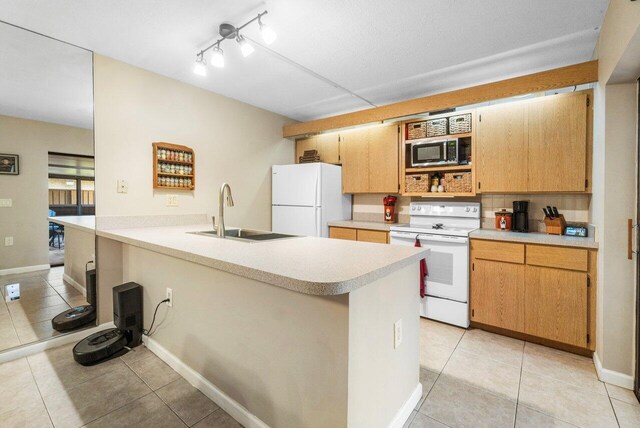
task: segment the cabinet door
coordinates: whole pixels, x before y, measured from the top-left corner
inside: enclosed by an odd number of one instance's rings
[[[527,191],[527,132],[526,115],[527,107],[526,103],[519,102],[510,104],[502,104],[479,109],[476,137],[478,187],[477,192],[512,192]]]
[[[321,162],[336,164],[340,164],[340,135],[335,132],[332,133],[315,135],[317,148]]]
[[[588,319],[587,314],[587,297],[588,293],[587,282],[587,273],[533,266],[526,266],[525,295],[525,333],[536,336],[584,348],[588,345],[586,340]]]
[[[362,229],[357,229],[357,240],[362,242],[381,243],[385,244],[388,243],[388,232]]]
[[[299,163],[299,158],[304,155],[304,151],[309,150],[317,149],[317,145],[316,136],[296,140],[296,154],[295,163]]]
[[[519,332],[524,332],[524,295],[525,265],[484,260],[474,259],[473,264],[470,289],[471,293],[471,320],[477,322]]]
[[[333,227],[329,227],[329,237],[333,239],[339,239],[357,241],[357,230],[349,228],[335,227],[331,226]]]
[[[532,101],[529,106],[528,120],[529,148],[528,177],[528,191],[585,191],[586,187],[587,105],[587,94],[554,96]]]
[[[368,137],[366,129],[357,129],[341,134],[342,179],[343,193],[369,193],[369,150]]]
[[[388,126],[379,126],[368,128],[369,170],[369,193],[398,193],[399,189],[399,139],[399,124]]]

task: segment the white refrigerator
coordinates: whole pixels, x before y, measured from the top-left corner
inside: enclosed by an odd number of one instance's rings
[[[310,163],[308,164],[276,165],[272,166],[272,232],[319,237],[328,237],[328,222],[333,221],[351,219],[351,195],[342,195],[341,167],[324,163]]]

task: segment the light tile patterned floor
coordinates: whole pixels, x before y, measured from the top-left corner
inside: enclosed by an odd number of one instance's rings
[[[106,427],[154,427],[240,428],[241,426],[219,407],[186,381],[145,347],[141,346],[119,358],[91,367],[85,367],[78,364],[72,358],[73,343],[0,365],[0,427]]]
[[[640,405],[631,391],[599,382],[592,359],[474,329],[466,330],[421,318],[421,381],[423,385],[423,396],[405,427],[415,428],[440,427],[640,427]]]
[[[85,298],[79,291],[63,280],[64,267],[57,267],[41,271],[0,277],[0,351],[24,344],[53,337],[61,333],[54,330],[51,325],[51,319],[59,313],[72,307],[87,304]],[[5,298],[5,287],[9,284],[20,284],[21,299],[7,302]]]

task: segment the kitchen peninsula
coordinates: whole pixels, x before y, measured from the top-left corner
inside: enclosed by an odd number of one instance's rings
[[[86,271],[88,264],[95,260],[95,216],[64,216],[48,217],[49,222],[63,227],[64,245],[64,279],[85,295],[86,295]]]
[[[111,287],[123,282],[134,281],[143,286],[145,327],[149,327],[155,305],[166,297],[166,288],[172,288],[172,307],[164,307],[158,312],[157,327],[148,341],[149,348],[180,372],[192,373],[191,381],[245,426],[308,426],[327,427],[365,426],[370,427],[402,426],[421,396],[419,377],[419,261],[428,251],[416,248],[308,237],[297,237],[252,243],[188,233],[212,229],[202,215],[189,224],[173,225],[157,216],[143,221],[132,221],[127,228],[123,220],[98,219],[98,252],[110,254],[112,260],[122,260],[122,266],[99,266],[100,323],[110,321]]]

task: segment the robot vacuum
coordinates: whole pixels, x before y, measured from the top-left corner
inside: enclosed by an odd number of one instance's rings
[[[86,270],[86,288],[88,305],[82,305],[67,310],[55,316],[52,320],[52,326],[54,330],[61,332],[72,330],[90,323],[94,323],[96,319],[96,269]]]
[[[93,365],[122,355],[132,348],[141,344],[143,331],[142,288],[138,283],[130,282],[113,288],[114,323],[117,328],[106,329],[90,335],[76,344],[73,349],[73,356],[75,361],[86,366]]]

